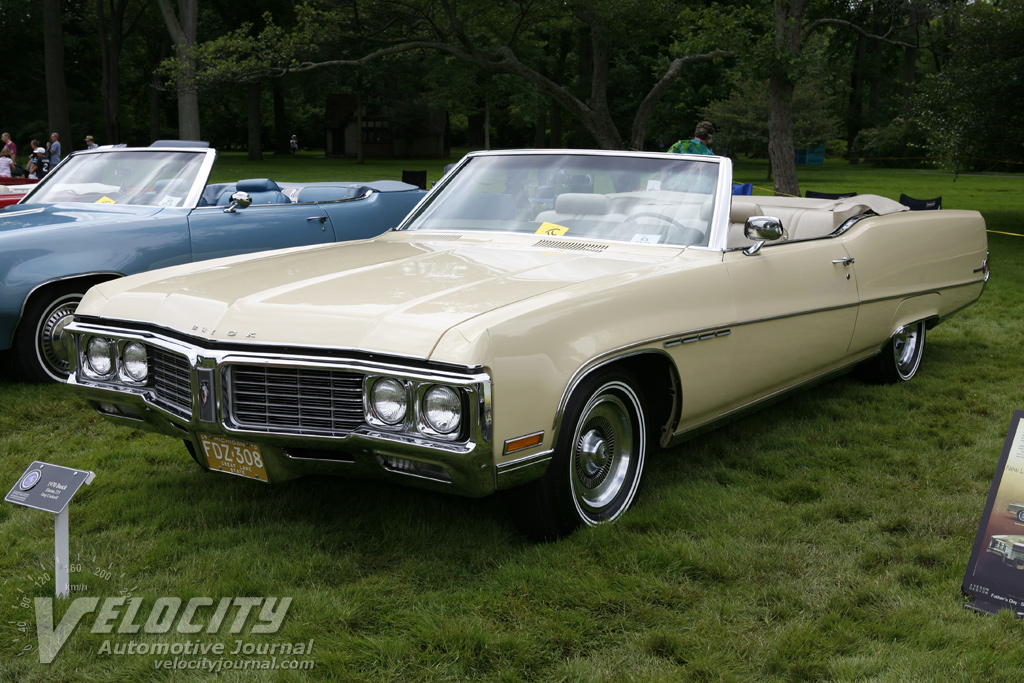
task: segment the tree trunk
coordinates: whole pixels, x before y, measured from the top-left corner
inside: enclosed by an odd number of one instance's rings
[[[556,149],[560,149],[563,147],[562,138],[562,119],[561,115],[562,111],[558,103],[553,101],[550,106],[550,147]]]
[[[883,53],[881,42],[872,39],[869,81],[869,118],[868,123],[869,127],[874,127],[884,122],[879,120],[880,116],[881,98],[883,87],[884,68],[883,63]],[[887,10],[876,7],[871,31],[875,35],[880,35],[884,32],[885,20],[883,13]]]
[[[174,47],[176,56],[182,65],[182,78],[178,79],[178,92],[179,138],[183,140],[200,140],[200,123],[198,105],[198,93],[193,75],[195,70],[195,60],[187,51],[196,43],[198,11],[198,0],[177,0],[181,17],[175,15],[169,0],[157,0]]]
[[[248,128],[248,151],[247,160],[252,161],[263,161],[261,133],[261,85],[257,82],[248,85],[248,104],[247,108]]]
[[[769,156],[774,175],[774,190],[777,195],[800,196],[799,184],[797,179],[793,133],[792,101],[794,86],[792,81],[776,71],[770,78],[769,124]]]
[[[275,80],[272,90],[274,121],[274,146],[275,154],[280,154],[285,155],[290,154],[290,137],[289,126],[286,112],[284,92],[279,81]]]
[[[484,141],[484,150],[490,150],[490,100],[488,95],[485,95],[484,104],[484,121],[483,125]]]
[[[535,119],[534,134],[533,147],[537,149],[544,148],[546,145],[547,119],[545,110],[541,109],[538,113]]]
[[[796,196],[800,195],[796,171],[792,111],[794,83],[789,70],[800,54],[804,16],[809,0],[776,0],[774,7],[776,63],[769,79],[770,96],[769,101],[769,156],[774,176],[774,189],[776,194]]]
[[[362,85],[361,78],[357,78],[356,124],[356,163],[360,165],[365,163],[364,155],[363,120],[363,104]]]
[[[849,163],[854,164],[860,163],[855,153],[855,141],[862,127],[863,111],[864,73],[866,61],[867,43],[867,37],[860,33],[858,38],[856,54],[851,79],[851,88],[847,118],[847,139]]]
[[[105,144],[117,144],[121,142],[119,107],[120,59],[123,41],[123,22],[126,3],[121,2],[114,6],[109,25],[104,10],[104,0],[96,0],[97,18],[97,29],[101,51],[101,67],[100,92],[104,105],[105,136],[103,140]]]
[[[161,138],[160,115],[160,80],[154,76],[151,82],[149,92],[149,137],[151,143]]]
[[[60,0],[43,0],[44,61],[46,84],[48,120],[49,132],[57,132],[62,143],[62,157],[72,152],[72,140],[64,67],[64,56]]]

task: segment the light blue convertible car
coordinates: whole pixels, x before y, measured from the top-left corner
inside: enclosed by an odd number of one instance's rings
[[[99,282],[157,268],[234,254],[373,237],[397,225],[426,193],[415,186],[395,181],[290,183],[261,178],[227,183],[207,184],[217,152],[197,143],[159,142],[148,148],[111,147],[73,153],[17,204],[0,210],[0,349],[20,377],[38,381],[64,381],[69,369],[62,331],[87,289]]]

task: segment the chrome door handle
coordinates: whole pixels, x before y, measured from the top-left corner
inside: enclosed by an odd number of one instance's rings
[[[850,257],[844,257],[846,258],[832,260],[832,264],[841,264],[847,266],[854,263],[854,258]]]
[[[312,216],[314,217],[309,217],[305,220],[310,221],[318,221],[322,224],[326,222],[328,217],[324,216]]]

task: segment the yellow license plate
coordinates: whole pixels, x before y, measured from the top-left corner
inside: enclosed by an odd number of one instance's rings
[[[210,469],[240,476],[268,482],[268,478],[262,454],[258,445],[221,437],[200,434],[199,438]]]

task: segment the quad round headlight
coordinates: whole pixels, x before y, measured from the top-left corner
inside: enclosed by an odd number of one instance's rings
[[[401,423],[405,418],[408,407],[408,400],[405,386],[396,379],[388,378],[382,378],[373,383],[370,395],[370,406],[374,416],[385,424],[394,425]]]
[[[423,417],[429,427],[442,434],[450,434],[458,430],[461,423],[462,404],[458,393],[449,386],[435,385],[426,391],[422,400]]]
[[[122,368],[125,375],[131,380],[138,382],[145,381],[148,375],[148,370],[147,355],[145,347],[142,343],[133,341],[126,344],[123,348],[121,356]]]
[[[93,337],[88,342],[86,348],[86,361],[89,371],[99,377],[105,377],[110,375],[115,363],[115,348],[109,339],[101,337]]]

